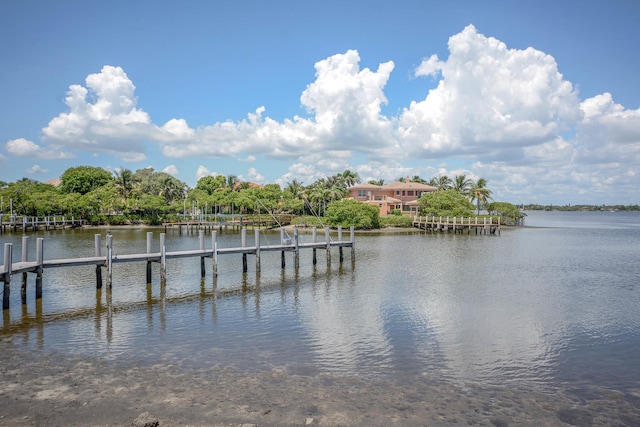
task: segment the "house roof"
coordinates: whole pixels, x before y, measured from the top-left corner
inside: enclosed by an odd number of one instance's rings
[[[402,181],[398,181],[380,186],[378,185],[366,183],[358,184],[349,188],[352,189],[358,189],[381,190],[379,189],[388,190],[411,190],[427,192],[432,192],[437,190],[437,187],[431,186],[429,185],[411,181],[407,178],[404,182]]]
[[[412,182],[407,180],[405,182],[399,181],[388,184],[382,186],[383,189],[400,190],[409,190],[428,191],[432,192],[437,190],[437,188],[429,185],[416,182]]]
[[[373,184],[365,183],[360,183],[362,184],[357,184],[349,188],[352,189],[378,189],[382,188],[381,186]]]
[[[250,188],[263,188],[265,187],[261,185],[253,182],[246,182],[236,181],[233,186],[233,190],[236,190],[241,187],[246,183]]]

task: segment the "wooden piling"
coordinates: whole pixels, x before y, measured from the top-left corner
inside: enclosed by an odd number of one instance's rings
[[[352,261],[355,260],[355,227],[351,225],[350,230],[351,250],[351,257]]]
[[[42,280],[44,260],[43,257],[43,250],[44,238],[37,238],[36,245],[36,262],[37,266],[36,271],[36,293],[35,291],[36,304],[38,304],[38,300],[42,299]]]
[[[260,229],[258,228],[259,229],[254,229],[255,238],[256,256],[256,272],[260,272],[261,268],[260,255]]]
[[[107,236],[107,258],[106,262],[107,266],[107,286],[110,290],[112,288],[113,260],[113,253],[112,240],[113,236],[109,233]]]
[[[217,242],[217,231],[213,229],[212,234],[212,267],[214,279],[218,274],[218,263]]]
[[[3,297],[3,310],[8,310],[10,306],[10,284],[12,269],[12,259],[13,243],[5,243],[4,248],[4,259],[5,273],[3,277],[4,284]]]
[[[205,250],[204,234],[204,230],[199,230],[199,246],[200,250],[204,252]],[[204,277],[206,272],[205,267],[205,257],[204,255],[200,257],[200,266],[201,278]]]
[[[146,283],[151,285],[152,281],[152,261],[149,259],[147,259],[146,264]],[[153,234],[153,232],[147,232],[146,245],[146,252],[147,254],[151,254],[152,250]]]
[[[160,267],[161,280],[161,284],[166,282],[166,236],[163,232],[160,235],[160,252],[161,254],[160,259],[161,269]]]
[[[317,228],[315,225],[312,229],[312,241],[313,243],[317,243]],[[313,265],[316,265],[317,263],[317,251],[315,247],[312,250],[312,261]]]
[[[299,268],[299,234],[297,225],[294,229],[294,248],[295,252],[294,257],[294,267],[297,271]]]
[[[341,246],[339,246],[339,263],[342,263],[344,259],[343,254],[343,247]],[[341,242],[342,242],[342,227],[340,226],[338,226],[338,241]]]
[[[101,257],[101,234],[95,234],[94,239],[94,252],[96,257]],[[102,289],[102,266],[96,264],[96,289]]]
[[[281,250],[281,268],[284,269],[285,269],[286,264],[285,251],[283,250]],[[284,228],[281,228],[280,231],[280,241],[281,245],[284,245],[285,243],[285,232]]]
[[[244,249],[247,245],[247,231],[244,227],[241,230],[241,245]],[[248,271],[247,260],[247,254],[243,252],[242,255],[242,272],[245,273]]]
[[[326,250],[326,254],[327,264],[331,264],[331,254],[330,250],[331,246],[330,245],[330,231],[329,227],[325,227],[325,234]]]
[[[21,261],[25,263],[28,261],[28,236],[22,235],[22,254]],[[21,298],[22,304],[26,304],[27,274],[27,272],[22,272],[21,294]]]

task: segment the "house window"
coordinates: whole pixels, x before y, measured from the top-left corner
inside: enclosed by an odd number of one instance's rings
[[[395,206],[395,210],[396,209],[400,210],[401,209],[401,205],[400,204],[396,204]]]
[[[398,190],[396,190],[396,194],[395,192],[396,196],[400,196],[400,191]]]
[[[414,195],[414,191],[413,190],[409,190],[407,195],[409,196],[413,196]]]
[[[366,190],[358,190],[358,195],[356,196],[361,197],[366,197]]]

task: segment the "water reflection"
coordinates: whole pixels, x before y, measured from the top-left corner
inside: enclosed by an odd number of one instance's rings
[[[552,388],[564,383],[594,383],[619,389],[633,386],[627,371],[640,372],[640,364],[635,356],[640,351],[637,274],[638,231],[617,234],[609,228],[603,233],[591,229],[562,232],[552,229],[504,229],[501,236],[426,234],[359,236],[356,259],[339,264],[337,253],[330,260],[323,251],[302,253],[297,270],[290,259],[282,270],[281,253],[263,253],[259,274],[251,262],[245,273],[237,256],[219,260],[219,276],[200,277],[199,259],[173,262],[164,281],[154,272],[152,283],[144,284],[144,266],[121,269],[112,289],[95,290],[92,271],[83,271],[72,280],[47,273],[44,302],[14,307],[3,314],[3,334],[22,332],[26,346],[35,345],[47,351],[75,351],[115,358],[125,355],[151,363],[168,360],[185,365],[206,366],[217,364],[245,369],[270,369],[281,366],[292,372],[313,375],[327,373],[373,378],[389,377],[399,381],[439,381]],[[189,248],[197,239],[171,243]]]

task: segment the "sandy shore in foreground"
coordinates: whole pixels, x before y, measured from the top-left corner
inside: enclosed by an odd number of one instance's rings
[[[626,396],[612,390],[587,390],[579,398],[561,393],[541,393],[507,387],[480,388],[476,385],[431,384],[427,376],[417,378],[410,384],[397,384],[390,380],[373,380],[336,376],[309,377],[290,374],[283,368],[259,372],[240,372],[217,366],[195,370],[168,363],[145,366],[133,360],[110,362],[93,358],[56,355],[25,354],[13,344],[19,337],[1,336],[0,344],[0,426],[129,426],[142,412],[148,412],[163,426],[191,425],[206,426],[252,425],[267,426],[296,426],[307,425],[340,426],[438,426],[465,425],[496,426],[574,426],[640,425],[640,388],[636,396]]]

